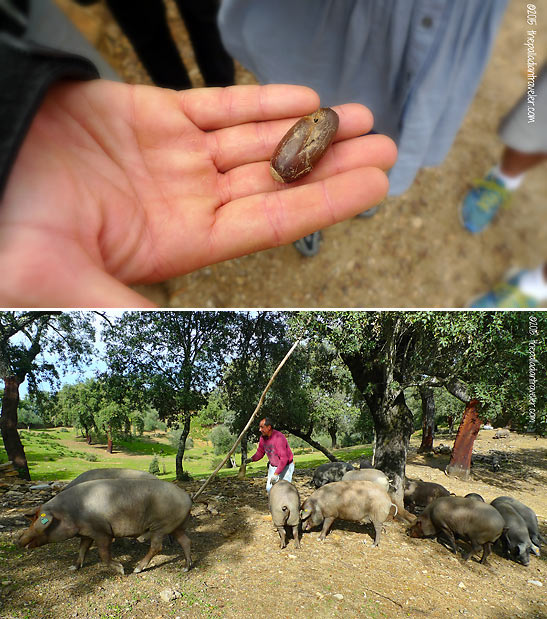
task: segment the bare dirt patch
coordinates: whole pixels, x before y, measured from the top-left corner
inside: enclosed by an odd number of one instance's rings
[[[303,535],[301,551],[295,550],[292,539],[284,550],[278,548],[278,537],[269,517],[264,477],[244,480],[228,479],[214,481],[193,509],[189,531],[196,568],[183,574],[184,560],[177,545],[167,543],[148,571],[137,575],[129,573],[146,551],[146,546],[132,540],[116,540],[112,552],[125,565],[127,576],[117,576],[99,564],[97,552],[93,548],[82,571],[75,573],[68,570],[76,555],[78,542],[73,540],[28,551],[16,549],[12,543],[24,526],[23,514],[32,494],[15,499],[2,495],[0,550],[2,557],[0,611],[1,617],[50,617],[54,619],[112,617],[241,617],[263,615],[274,617],[450,617],[462,615],[488,618],[547,617],[547,559],[534,557],[527,568],[492,553],[486,566],[478,563],[480,557],[464,562],[435,541],[407,538],[402,522],[387,521],[379,548],[372,548],[372,528],[338,520],[324,542],[318,542],[318,531]],[[538,515],[543,536],[547,536],[547,439],[513,434],[503,441],[492,439],[493,431],[480,431],[474,452],[484,454],[493,449],[506,451],[509,458],[496,473],[482,464],[474,467],[473,478],[466,482],[446,477],[443,472],[449,456],[417,456],[414,440],[407,468],[407,476],[439,482],[458,495],[477,491],[488,501],[502,494],[510,494],[532,507]],[[295,481],[303,499],[311,494],[309,471],[297,471]],[[197,480],[184,486],[193,493],[201,483]]]

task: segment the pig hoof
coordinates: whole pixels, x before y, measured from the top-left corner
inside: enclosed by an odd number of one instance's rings
[[[138,566],[136,566],[133,571],[133,573],[141,573],[143,571],[142,567]]]
[[[80,566],[79,567],[76,563],[76,565],[72,565],[67,568],[71,571],[76,571],[78,570]]]
[[[123,566],[122,567],[121,563],[111,563],[111,565],[115,572],[121,575],[123,575],[125,574]]]

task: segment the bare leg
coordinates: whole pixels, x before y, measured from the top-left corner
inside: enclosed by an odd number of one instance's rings
[[[93,538],[82,536],[80,540],[80,544],[78,558],[75,564],[69,568],[72,570],[77,570],[81,568],[83,564],[86,554],[90,547],[93,542]]]
[[[161,551],[162,547],[163,533],[153,532],[151,535],[151,541],[150,548],[148,552],[142,560],[138,562],[133,572],[134,573],[139,573],[143,571],[148,565],[153,557]]]
[[[281,527],[277,527],[277,530],[279,534],[280,538],[280,547],[281,549],[285,548],[286,544],[286,534],[285,527],[283,526]]]
[[[185,556],[186,561],[186,565],[183,571],[186,572],[190,570],[193,564],[191,558],[191,542],[185,532],[182,526],[172,532],[175,537],[182,548]]]
[[[325,518],[320,536],[319,535],[319,540],[324,540],[327,534],[335,519],[336,518],[330,517],[326,518]]]
[[[111,555],[111,545],[114,538],[105,538],[96,539],[96,543],[98,548],[99,554],[102,560],[108,567],[112,567],[116,572],[123,575],[124,573],[124,569],[121,563],[117,561],[112,560]]]
[[[295,540],[295,547],[299,549],[300,547],[299,529],[299,525],[296,525],[292,527],[294,542]]]
[[[500,168],[503,173],[509,176],[518,176],[546,160],[547,158],[547,153],[540,152],[536,153],[526,153],[513,149],[510,147],[506,147],[503,152]]]

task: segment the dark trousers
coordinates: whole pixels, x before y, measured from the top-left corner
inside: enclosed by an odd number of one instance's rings
[[[156,85],[180,90],[191,87],[191,82],[169,29],[163,0],[107,0],[107,4],[124,33],[130,41],[143,65]],[[228,55],[222,44],[216,20],[219,4],[218,0],[176,0],[177,7],[184,21],[191,40],[198,65],[207,86],[226,86],[234,83],[234,66],[232,58]]]

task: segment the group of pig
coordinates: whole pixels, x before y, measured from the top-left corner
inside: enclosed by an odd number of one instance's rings
[[[506,554],[525,565],[529,563],[531,551],[538,555],[542,538],[539,532],[537,517],[531,509],[511,497],[498,497],[489,506],[478,494],[456,497],[439,484],[408,480],[405,485],[404,504],[399,504],[390,491],[390,482],[384,473],[363,462],[359,470],[344,462],[325,463],[317,468],[310,483],[317,489],[301,504],[299,493],[292,483],[282,480],[273,485],[269,494],[269,505],[274,525],[279,534],[281,549],[287,545],[286,528],[291,526],[296,548],[300,548],[300,531],[323,525],[319,539],[323,540],[336,519],[373,524],[375,532],[374,546],[378,546],[383,524],[391,514],[412,523],[408,532],[411,537],[437,536],[445,539],[456,554],[456,536],[472,544],[464,560],[483,548],[481,563],[485,562],[493,543],[500,539]],[[111,544],[115,538],[134,537],[142,541],[150,539],[150,550],[137,564],[133,572],[141,572],[161,549],[164,536],[171,535],[180,543],[186,559],[185,572],[192,567],[190,540],[184,532],[193,500],[185,491],[173,484],[159,480],[149,473],[127,469],[95,469],[82,474],[66,486],[64,490],[29,515],[32,524],[19,536],[18,545],[31,548],[80,536],[79,556],[71,569],[81,569],[89,547],[95,541],[102,561],[120,574],[125,573],[122,564],[112,559]]]
[[[480,495],[472,492],[464,497],[454,496],[440,484],[407,479],[405,483],[404,500],[400,517],[413,523],[408,532],[411,537],[423,537],[436,536],[448,543],[453,552],[457,553],[456,538],[470,542],[470,550],[463,555],[464,561],[482,548],[481,564],[485,562],[494,543],[500,540],[505,555],[525,565],[529,564],[531,551],[538,556],[543,539],[540,535],[537,518],[533,510],[514,498],[503,496],[495,499],[488,505]],[[369,467],[368,463],[360,463],[365,467],[356,471],[350,463],[337,462],[323,464],[315,471],[311,482],[317,489],[301,506],[298,492],[292,484],[282,481],[270,490],[270,509],[274,525],[279,532],[282,549],[286,544],[285,525],[291,525],[296,546],[299,547],[299,524],[302,520],[304,530],[323,525],[319,539],[324,539],[335,518],[363,523],[372,521],[375,531],[374,547],[378,544],[382,525],[395,508],[393,516],[397,515],[397,502],[389,493],[389,481],[383,472]]]

